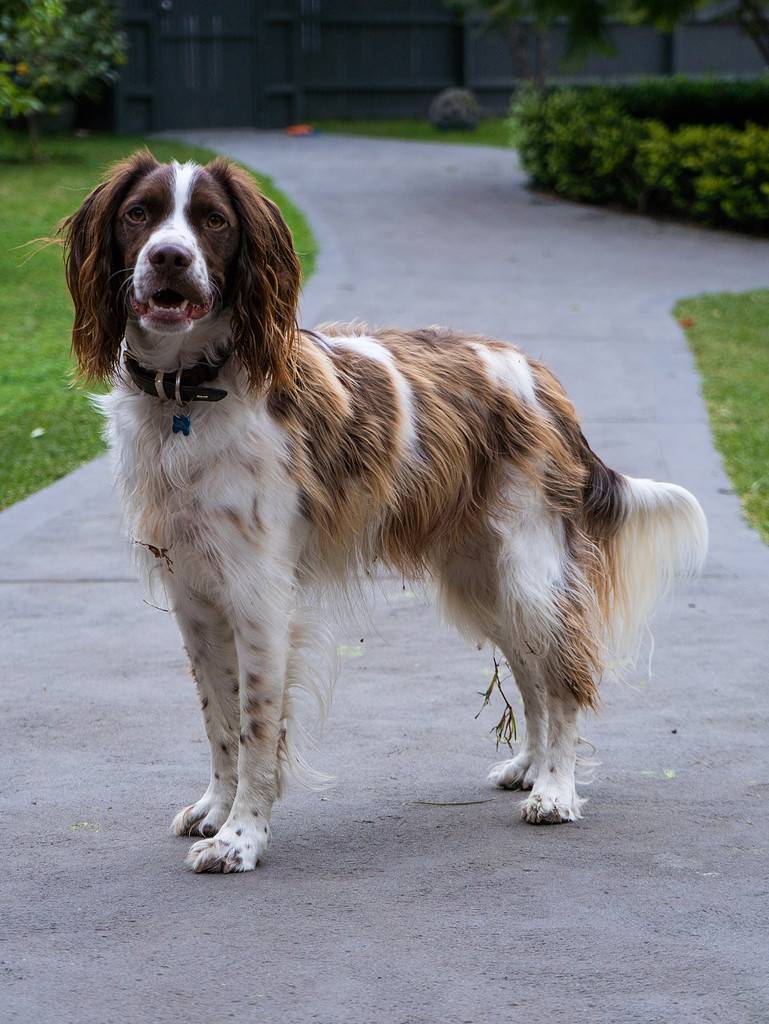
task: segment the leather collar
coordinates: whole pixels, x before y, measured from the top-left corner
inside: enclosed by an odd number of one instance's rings
[[[217,402],[226,397],[228,392],[222,389],[204,386],[206,382],[214,380],[230,355],[215,364],[201,362],[187,368],[169,372],[154,371],[140,365],[127,350],[124,355],[125,366],[132,380],[141,391],[163,400],[174,400],[180,404],[196,401]]]
[[[195,401],[218,402],[228,395],[226,390],[204,386],[206,382],[213,380],[229,357],[229,353],[217,363],[199,362],[188,368],[168,372],[154,371],[141,365],[127,349],[124,354],[125,366],[131,378],[138,388],[145,393],[163,400],[175,400],[179,405]],[[301,328],[302,333],[308,336],[320,347],[328,353],[332,352],[331,346],[321,335],[314,331]]]

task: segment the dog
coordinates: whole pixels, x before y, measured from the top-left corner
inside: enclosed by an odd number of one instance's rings
[[[606,666],[632,656],[657,599],[676,578],[698,573],[707,552],[707,523],[697,500],[680,486],[626,477],[607,467],[588,445],[564,389],[546,367],[507,343],[438,327],[408,331],[336,324],[303,333],[296,324],[301,272],[290,232],[277,207],[242,169],[220,157],[206,166],[158,163],[146,149],[119,163],[62,226],[67,281],[74,303],[73,347],[82,379],[112,381],[112,392],[99,399],[128,527],[143,573],[161,576],[188,654],[211,749],[211,779],[204,796],[175,815],[174,833],[199,837],[186,858],[196,873],[253,870],[268,848],[272,807],[289,772],[309,778],[295,737],[297,696],[318,664],[312,610],[323,590],[351,587],[380,565],[434,584],[442,611],[467,637],[494,645],[510,666],[524,703],[526,733],[518,754],[490,770],[496,786],[530,791],[520,810],[532,824],[576,821],[583,802],[574,785],[579,713],[598,704],[598,682]]]

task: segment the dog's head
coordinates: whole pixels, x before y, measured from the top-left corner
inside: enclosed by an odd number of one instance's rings
[[[293,382],[300,270],[289,230],[276,205],[259,191],[250,175],[222,158],[203,167],[192,163],[159,164],[146,149],[115,165],[105,179],[62,226],[65,243],[67,281],[74,303],[73,347],[82,376],[97,380],[113,375],[124,334],[152,368],[170,370],[184,362],[194,362],[204,351],[228,343],[243,367],[253,388],[290,388]]]

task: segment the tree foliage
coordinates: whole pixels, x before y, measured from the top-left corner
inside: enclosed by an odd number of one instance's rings
[[[574,61],[595,50],[609,53],[613,51],[609,27],[613,21],[655,27],[663,31],[672,31],[683,18],[701,13],[709,20],[735,23],[752,41],[769,64],[769,0],[729,0],[714,7],[710,0],[448,0],[450,6],[480,18],[482,23],[501,32],[512,45],[515,61],[523,77],[543,77],[541,67],[539,76],[526,74],[526,58],[522,50],[526,44],[524,26],[530,27],[538,40],[537,46],[540,51],[547,45],[540,40],[556,21],[566,29],[565,59]]]
[[[63,99],[96,95],[102,86],[115,78],[117,65],[124,61],[123,36],[116,30],[113,4],[108,0],[4,0],[0,17],[0,115],[8,117],[25,117],[32,125],[37,114],[55,111]]]

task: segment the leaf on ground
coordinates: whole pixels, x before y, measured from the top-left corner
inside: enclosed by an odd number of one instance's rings
[[[100,830],[100,824],[95,822],[82,821],[68,825],[68,829],[72,831],[99,832]]]
[[[360,657],[366,652],[363,646],[359,644],[357,645],[339,645],[337,648],[337,654],[341,657],[355,658]]]

